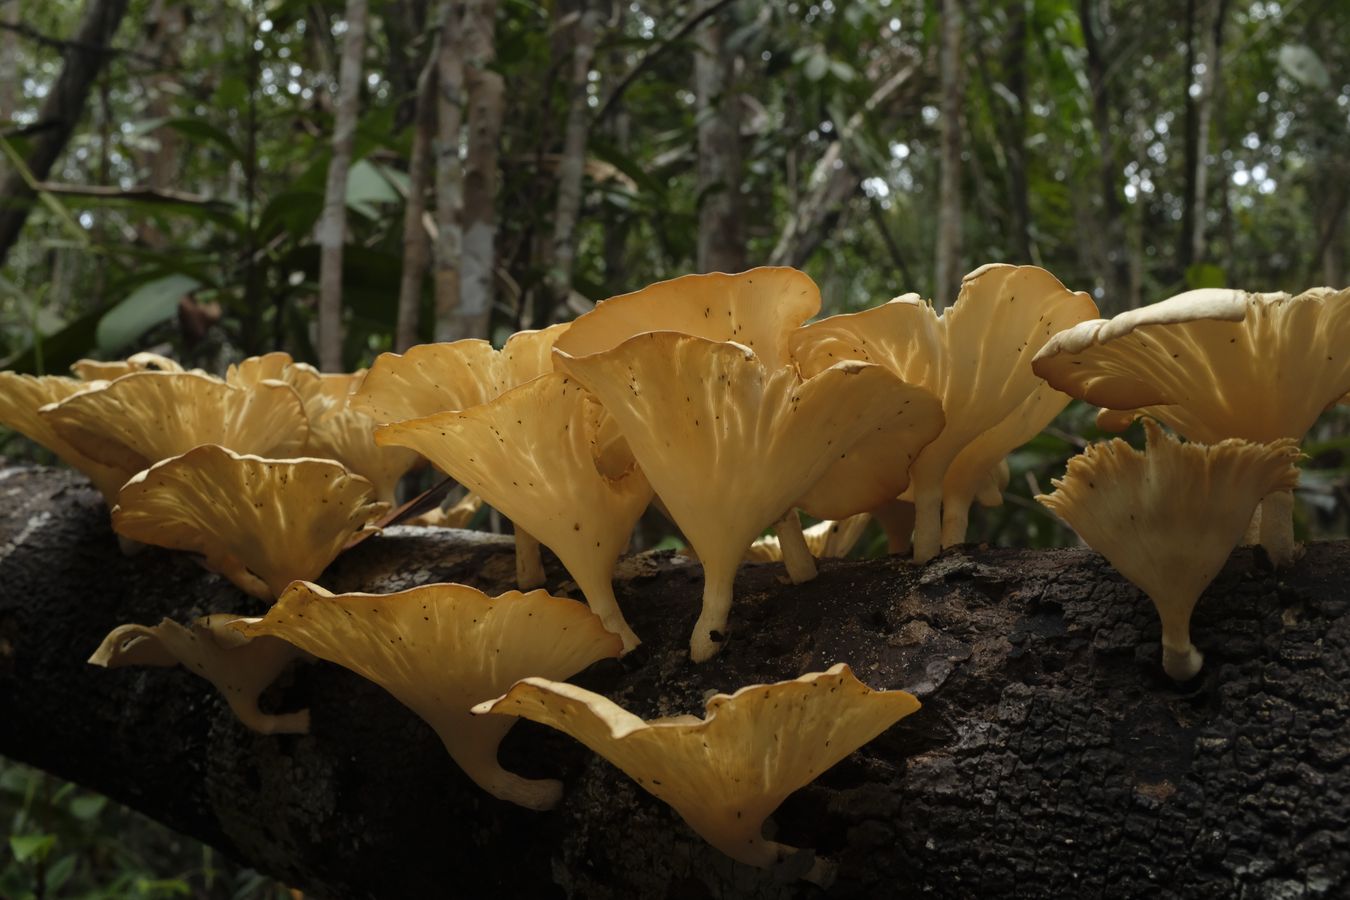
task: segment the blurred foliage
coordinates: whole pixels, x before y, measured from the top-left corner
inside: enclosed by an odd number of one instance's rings
[[[39,898],[161,900],[180,897],[195,900],[294,900],[291,891],[254,871],[237,866],[208,847],[182,837],[107,798],[28,767],[0,758],[0,822],[5,823],[6,843],[0,850],[0,896],[10,900],[35,900]]]

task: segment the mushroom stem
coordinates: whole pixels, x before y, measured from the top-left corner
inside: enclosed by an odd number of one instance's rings
[[[915,479],[914,488],[915,524],[913,543],[913,558],[915,563],[924,564],[937,555],[941,548],[942,517],[942,495],[940,477],[930,482]]]
[[[888,553],[894,555],[908,555],[912,549],[912,541],[915,522],[915,508],[913,504],[905,500],[893,499],[871,511],[871,515],[880,523],[887,537]]]
[[[560,781],[552,779],[529,779],[502,768],[496,758],[499,742],[494,742],[486,752],[465,752],[463,747],[456,749],[451,742],[443,739],[443,743],[452,757],[473,782],[495,797],[533,810],[542,811],[554,808],[561,799],[563,786]]]
[[[1276,567],[1288,566],[1302,556],[1303,550],[1295,541],[1293,523],[1293,491],[1280,491],[1267,494],[1260,504],[1260,521],[1259,525],[1260,543]]]
[[[1150,595],[1159,614],[1162,625],[1162,666],[1167,675],[1177,682],[1187,682],[1201,671],[1204,658],[1202,653],[1191,643],[1189,629],[1191,612],[1198,597],[1171,597],[1171,604],[1161,604]]]
[[[1261,535],[1262,509],[1259,504],[1254,511],[1242,539],[1241,546],[1253,546],[1261,543],[1260,533]]]
[[[1188,681],[1200,672],[1204,659],[1203,654],[1188,641],[1182,646],[1170,646],[1164,639],[1162,654],[1162,666],[1167,675],[1177,682],[1183,682]]]
[[[778,538],[783,561],[789,578],[795,585],[814,579],[817,575],[816,561],[806,543],[798,513],[795,508],[790,510],[772,526]]]
[[[728,564],[719,560],[702,559],[705,581],[701,613],[695,624],[690,643],[691,657],[694,662],[704,662],[716,654],[721,648],[732,602],[735,577],[739,560],[738,555]]]
[[[606,629],[622,638],[624,655],[636,648],[641,642],[626,621],[618,604],[613,590],[612,569],[606,572],[590,574],[583,576],[572,573],[592,612],[598,616]]]
[[[290,713],[276,714],[263,713],[257,708],[256,697],[229,697],[229,707],[245,726],[262,734],[308,734],[310,727],[310,711],[306,709]]]
[[[517,526],[515,530],[515,547],[516,579],[519,589],[524,591],[543,586],[547,582],[542,560],[540,543],[532,536]]]
[[[943,497],[941,509],[941,545],[943,549],[965,542],[968,529],[969,510],[973,501],[973,496],[958,496],[954,494],[948,494]]]

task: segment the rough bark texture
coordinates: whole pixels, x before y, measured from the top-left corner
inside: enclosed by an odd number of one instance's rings
[[[1207,662],[1196,682],[1177,687],[1159,672],[1158,621],[1145,600],[1093,553],[959,547],[919,569],[899,560],[823,563],[815,581],[787,586],[776,564],[743,567],[729,641],[713,662],[694,667],[684,651],[702,587],[698,567],[663,554],[627,561],[616,593],[645,647],[623,662],[598,665],[577,680],[645,716],[700,711],[705,691],[792,677],[845,660],[872,686],[911,689],[926,706],[796,794],[775,814],[776,840],[821,851],[839,862],[831,897],[1345,897],[1350,888],[1350,544],[1315,544],[1292,570],[1276,577],[1251,550],[1238,551],[1198,607],[1193,635]],[[311,708],[311,735],[262,737],[241,728],[206,683],[180,670],[97,670],[82,661],[117,623],[222,611],[259,612],[259,606],[182,556],[154,549],[133,558],[119,557],[98,497],[75,476],[51,470],[11,469],[0,474],[0,751],[99,789],[319,897],[525,896],[632,897],[812,897],[821,889],[730,862],[697,839],[675,815],[604,762],[557,733],[522,722],[503,744],[502,762],[523,774],[560,776],[568,788],[558,811],[533,814],[486,797],[453,767],[430,728],[376,687],[328,663],[298,667],[263,698],[267,709]],[[351,552],[321,579],[332,590],[389,590],[456,578],[495,592],[514,574],[509,540],[444,530],[394,529]],[[549,557],[550,585],[559,591],[566,579]]]
[[[95,80],[112,54],[112,41],[127,10],[128,0],[89,0],[80,23],[65,52],[61,72],[39,109],[37,125],[41,126],[25,161],[28,176],[39,182],[47,179],[79,122]],[[24,172],[18,171],[6,161],[3,167],[6,173],[0,185],[0,266],[17,239],[31,209],[35,194]]]

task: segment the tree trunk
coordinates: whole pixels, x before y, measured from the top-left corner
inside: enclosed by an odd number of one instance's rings
[[[66,48],[61,71],[46,97],[38,114],[39,129],[33,138],[31,150],[24,161],[28,172],[37,183],[46,180],[80,120],[95,80],[112,54],[111,45],[128,6],[128,0],[88,0],[81,22]],[[6,175],[0,185],[0,267],[18,237],[36,196],[23,173],[6,164]]]
[[[403,226],[403,255],[394,348],[400,354],[419,342],[419,323],[423,286],[429,259],[429,238],[424,220],[426,209],[426,194],[432,180],[432,140],[437,117],[439,42],[430,48],[425,65],[418,79],[413,126],[413,138],[409,162],[409,183]]]
[[[546,263],[547,308],[535,310],[535,320],[541,326],[548,324],[553,310],[566,303],[571,290],[577,245],[576,230],[582,204],[586,155],[591,122],[588,101],[589,78],[600,33],[601,13],[595,0],[582,6],[572,28],[572,59],[570,92],[562,155],[557,172],[557,196],[552,235]]]
[[[435,272],[434,276],[435,310],[434,336],[436,341],[454,340],[457,335],[452,331],[460,302],[462,261],[463,165],[461,153],[464,111],[463,0],[445,0],[437,59],[437,75],[438,83],[435,187],[436,191],[436,235],[434,245]]]
[[[734,88],[736,55],[726,44],[726,27],[711,15],[708,22],[697,33],[694,60],[694,79],[697,111],[698,181],[699,212],[696,268],[701,272],[739,272],[746,268],[746,250],[741,193],[741,157],[738,102]],[[704,0],[703,7],[715,5],[711,0]]]
[[[1112,108],[1113,98],[1108,78],[1109,62],[1112,50],[1104,45],[1106,28],[1093,11],[1094,0],[1079,0],[1079,19],[1086,51],[1086,66],[1091,99],[1093,128],[1097,139],[1097,165],[1100,205],[1092,231],[1097,237],[1095,258],[1090,267],[1097,272],[1103,295],[1097,302],[1104,315],[1115,314],[1130,304],[1130,262],[1126,248],[1124,214],[1119,180],[1121,169],[1117,157],[1117,146],[1113,138]],[[1112,64],[1117,68],[1128,64],[1116,58]],[[1099,12],[1105,5],[1098,3]]]
[[[1006,117],[1006,146],[1012,250],[1017,256],[1016,263],[1027,264],[1040,261],[1031,237],[1031,218],[1026,146],[1027,132],[1027,67],[1026,58],[1028,23],[1026,3],[1018,1],[1008,6],[1009,25],[1004,39],[1005,47],[1003,60],[1004,80],[1014,102]]]
[[[1208,177],[1210,161],[1209,150],[1211,126],[1214,111],[1216,90],[1220,82],[1223,39],[1228,7],[1228,0],[1207,0],[1204,20],[1203,49],[1205,70],[1199,81],[1199,91],[1195,99],[1197,124],[1195,165],[1193,183],[1193,192],[1190,199],[1191,209],[1190,257],[1193,262],[1207,261],[1206,238]]]
[[[941,41],[940,178],[933,302],[939,310],[954,302],[962,274],[962,195],[961,188],[963,128],[962,121],[965,61],[962,57],[962,13],[960,0],[941,0]]]
[[[468,139],[464,169],[462,226],[463,230],[462,259],[459,302],[448,323],[447,339],[487,338],[494,305],[497,219],[496,204],[498,189],[498,156],[505,101],[504,80],[491,67],[495,59],[495,38],[496,0],[469,0],[464,4],[463,27],[463,47],[468,109],[467,121]]]
[[[527,776],[562,776],[567,790],[557,811],[537,814],[491,799],[454,768],[431,729],[377,687],[329,663],[296,667],[263,697],[267,710],[310,709],[311,734],[264,736],[244,730],[207,684],[178,669],[96,669],[82,662],[115,624],[224,611],[259,614],[264,608],[182,556],[153,548],[131,559],[119,555],[99,498],[77,476],[56,470],[7,469],[0,531],[0,752],[100,790],[309,893],[331,898],[422,896],[623,897],[1342,897],[1350,886],[1350,543],[1318,543],[1292,569],[1275,575],[1250,548],[1237,552],[1197,607],[1191,634],[1207,657],[1200,677],[1179,687],[1159,671],[1159,624],[1150,604],[1092,551],[953,548],[921,568],[895,558],[866,561],[822,560],[816,581],[788,586],[777,563],[742,567],[727,645],[710,664],[691,665],[685,644],[702,593],[697,564],[663,553],[626,560],[615,589],[626,616],[646,643],[623,662],[597,665],[576,680],[645,717],[701,712],[705,692],[794,677],[844,660],[872,687],[910,689],[925,706],[789,798],[771,819],[775,840],[816,850],[838,862],[838,880],[826,890],[731,862],[701,841],[668,809],[607,764],[556,732],[522,722],[502,745],[503,764]],[[448,530],[393,528],[350,552],[320,580],[331,590],[387,590],[417,582],[458,579],[496,593],[511,586],[511,540]],[[558,590],[569,579],[548,556],[549,585]]]
[[[320,369],[330,372],[343,371],[342,283],[343,251],[346,238],[346,188],[358,118],[367,18],[367,0],[347,0],[345,18],[347,28],[340,60],[338,91],[334,101],[334,130],[332,155],[327,174],[324,205],[318,228],[318,242],[321,247],[317,347]]]

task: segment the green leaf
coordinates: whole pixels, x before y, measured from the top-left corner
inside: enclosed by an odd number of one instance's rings
[[[400,196],[377,166],[366,160],[359,160],[349,170],[346,188],[346,202],[349,207],[359,209],[366,204],[400,202]]]
[[[71,813],[78,819],[85,821],[89,821],[97,817],[107,805],[107,798],[100,795],[83,795],[73,799],[70,804]]]
[[[197,279],[183,274],[171,274],[145,283],[105,313],[98,323],[96,334],[97,347],[104,352],[115,352],[130,344],[147,331],[175,315],[181,298],[202,285]]]
[[[1278,58],[1279,65],[1288,75],[1304,86],[1326,90],[1331,86],[1331,77],[1327,69],[1316,52],[1306,45],[1288,44],[1280,48]]]
[[[56,845],[56,836],[52,834],[43,835],[16,835],[9,838],[10,848],[16,861],[23,863],[30,861],[39,861],[45,858]]]

